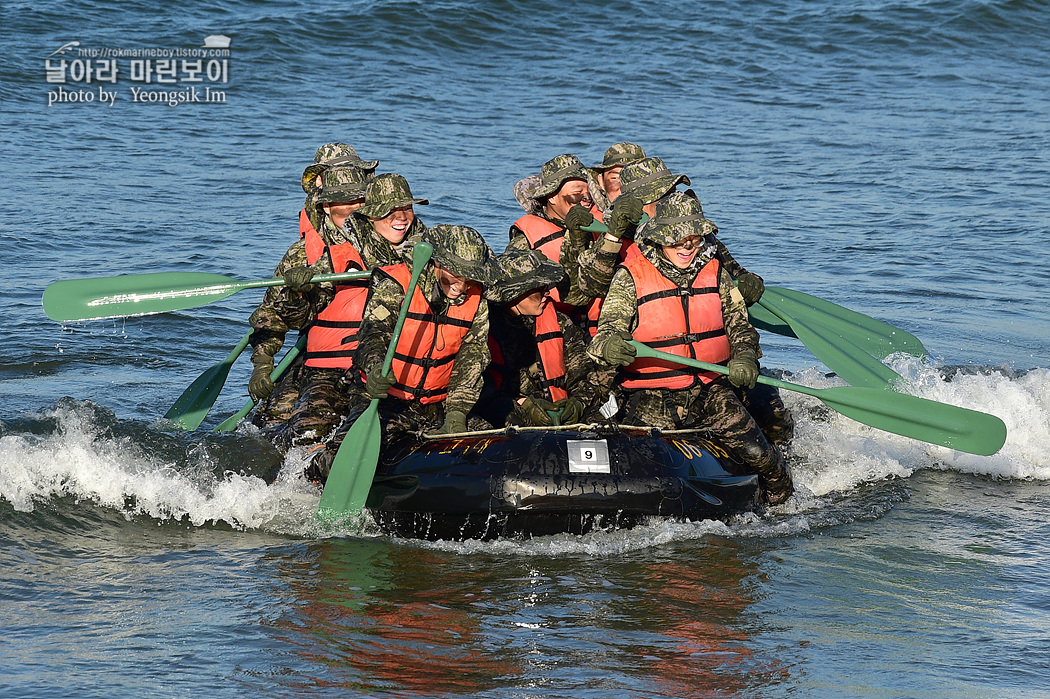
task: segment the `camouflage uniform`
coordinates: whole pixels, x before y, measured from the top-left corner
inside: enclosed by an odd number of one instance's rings
[[[689,178],[683,174],[673,174],[660,158],[647,157],[626,165],[620,173],[622,194],[638,197],[644,205],[659,201],[673,193],[680,184],[691,185]],[[610,241],[604,235],[588,248],[569,253],[578,260],[579,275],[577,285],[580,294],[588,298],[604,296],[610,287],[615,267],[621,260],[623,243]],[[765,434],[779,446],[787,445],[793,435],[794,420],[775,387],[758,385],[752,389],[737,389],[737,393],[748,407]],[[718,227],[709,222],[705,235],[705,245],[712,248],[723,269],[735,279],[749,273],[735,260],[726,247],[717,237]],[[689,189],[685,193],[700,203],[693,190]],[[758,357],[763,356],[759,348]]]
[[[367,183],[349,183],[335,193],[321,194],[321,202],[330,201],[365,199],[365,204],[346,219],[338,242],[350,242],[361,256],[368,269],[410,262],[414,245],[421,239],[426,227],[420,219],[414,218],[402,242],[395,246],[377,233],[370,217],[359,213],[363,211],[377,218],[384,218],[392,209],[411,204],[428,204],[426,199],[413,199],[407,181],[400,175],[384,174]],[[272,432],[271,438],[280,446],[299,446],[318,442],[325,438],[351,408],[361,391],[360,383],[353,373],[337,368],[305,366],[297,400],[285,425]],[[306,308],[321,311],[334,297],[337,288],[331,283],[318,284],[307,294],[300,295]],[[331,253],[327,250],[311,267],[317,275],[347,271],[334,269]],[[325,172],[326,184],[333,171]],[[327,216],[324,223],[331,226]]]
[[[734,459],[758,474],[768,499],[777,503],[791,493],[791,480],[784,467],[780,450],[766,438],[726,377],[720,375],[707,385],[700,382],[686,389],[639,389],[622,391],[621,419],[631,424],[642,424],[664,429],[701,428],[709,431]],[[665,277],[681,288],[688,287],[704,265],[716,256],[716,247],[709,242],[715,226],[702,217],[699,203],[681,192],[660,201],[655,217],[638,229],[640,251]],[[633,333],[638,323],[638,299],[633,277],[625,267],[616,270],[602,309],[597,333],[588,350],[592,358],[604,364],[603,351],[614,335],[625,331]],[[719,273],[719,293],[722,303],[723,321],[732,357],[757,361],[759,355],[758,334],[749,323],[746,305],[727,271],[722,268]],[[660,245],[668,245],[692,235],[703,236],[698,252],[688,268],[680,269],[664,257]]]
[[[615,167],[621,167],[646,157],[644,150],[636,144],[625,142],[621,142],[613,145],[604,152],[603,162],[588,169],[588,175],[589,189],[592,199],[601,211],[606,212],[611,211],[612,203],[609,199],[607,193],[601,183],[601,176],[605,171]]]
[[[427,404],[388,396],[379,400],[378,408],[383,428],[383,444],[404,433],[432,430],[451,412],[469,413],[482,389],[482,375],[490,360],[488,345],[489,320],[486,303],[481,303],[455,357],[445,401]],[[452,273],[486,285],[491,279],[491,251],[476,230],[463,226],[440,225],[427,230],[423,239],[435,247],[433,258],[418,278],[418,290],[439,315],[447,313],[450,306],[465,303],[466,295],[452,301],[444,295],[435,273],[435,263]],[[380,366],[384,361],[405,296],[405,291],[397,281],[386,275],[373,274],[354,363],[363,373]],[[335,432],[315,454],[306,472],[309,478],[319,481],[325,480],[344,437],[369,403],[368,394],[356,394],[347,417]]]
[[[518,399],[524,397],[550,399],[550,394],[541,382],[544,378],[536,335],[536,317],[513,314],[510,309],[521,297],[537,290],[551,288],[564,278],[564,270],[536,251],[511,251],[497,257],[497,266],[501,275],[485,292],[489,300],[490,342],[499,348],[502,363],[498,368],[494,363],[484,375],[485,384],[474,410],[492,426],[536,424],[523,409]],[[555,384],[583,403],[584,409],[581,422],[597,419],[598,389],[592,379],[597,368],[585,353],[587,336],[568,316],[558,312],[557,317],[564,344],[565,378]]]
[[[330,167],[354,167],[364,171],[369,180],[379,161],[362,161],[351,146],[341,143],[329,143],[322,146],[315,152],[314,163],[306,168],[301,177],[301,185],[307,196],[304,205],[304,210],[314,229],[326,240],[322,229],[326,216],[318,209],[319,177]],[[300,355],[277,382],[272,393],[257,403],[251,422],[261,427],[280,424],[287,420],[298,398],[304,358]],[[282,346],[284,337],[290,327],[280,317],[282,310],[286,310],[278,297],[280,289],[270,288],[256,312],[260,325],[252,324],[256,331],[265,331],[252,338],[253,358],[258,357],[258,363],[265,363],[265,355],[273,359]],[[306,265],[305,247],[301,239],[298,246],[294,245],[286,252],[274,275],[281,276],[293,267]],[[262,352],[258,352],[260,345],[264,345]]]

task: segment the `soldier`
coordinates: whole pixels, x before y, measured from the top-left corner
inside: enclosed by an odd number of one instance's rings
[[[311,225],[287,251],[275,271],[275,276],[285,277],[285,287],[268,287],[262,302],[248,319],[254,330],[251,337],[253,372],[249,385],[249,394],[259,403],[252,421],[261,428],[279,425],[287,420],[300,392],[301,363],[297,362],[282,379],[278,391],[270,378],[275,357],[283,345],[287,331],[303,329],[331,299],[310,283],[314,273],[311,267],[323,258],[329,259],[329,248],[351,241],[343,225],[352,211],[363,204],[365,189],[370,178],[368,171],[351,166],[335,166],[322,170],[320,187],[311,193],[312,204],[321,215],[316,229]]]
[[[314,163],[306,167],[301,178],[301,185],[307,196],[303,209],[300,213],[300,235],[303,236],[309,230],[316,230],[321,224],[316,199],[312,196],[322,185],[321,176],[325,169],[331,166],[355,167],[366,172],[369,180],[373,178],[379,161],[366,161],[360,158],[353,147],[343,143],[329,143],[319,147],[315,154]]]
[[[571,208],[589,197],[587,170],[575,155],[565,154],[554,157],[543,165],[539,174],[519,181],[515,186],[515,196],[527,213],[511,226],[507,251],[535,249],[567,269],[567,281],[552,291],[552,297],[556,307],[560,312],[571,313],[573,307],[587,301],[574,292],[572,281],[576,275],[575,260],[566,258],[561,252],[566,229],[564,219]]]
[[[592,378],[596,368],[585,352],[586,339],[582,331],[565,315],[556,311],[550,300],[550,292],[566,276],[562,268],[536,251],[507,251],[495,259],[499,277],[485,290],[489,302],[489,347],[492,361],[485,375],[485,386],[473,411],[495,426],[514,425],[553,425],[551,413],[558,414],[560,424],[571,424],[592,419],[598,393]]]
[[[410,301],[409,313],[397,342],[391,372],[382,374],[382,366],[408,287],[412,270],[407,263],[374,269],[354,360],[355,373],[365,381],[364,393],[337,430],[313,458],[306,472],[310,479],[325,481],[342,440],[371,398],[379,398],[379,413],[383,423],[383,444],[408,432],[416,432],[440,426],[437,434],[451,434],[465,431],[467,417],[482,389],[482,375],[490,357],[487,343],[489,326],[487,305],[483,303],[483,287],[490,281],[492,252],[477,230],[464,226],[440,225],[426,230],[422,239],[434,246],[433,258],[422,271]]]
[[[352,405],[355,382],[351,371],[368,290],[368,281],[352,281],[336,285],[324,284],[302,296],[305,304],[319,310],[309,327],[302,382],[297,400],[289,418],[273,435],[274,442],[284,446],[299,446],[320,441],[336,426]],[[414,204],[427,205],[428,200],[414,198],[404,176],[390,173],[380,175],[363,187],[353,205],[356,217],[343,212],[340,242],[330,245],[320,257],[301,273],[307,284],[315,273],[345,272],[351,269],[364,270],[399,264],[411,260],[412,247],[422,236],[425,226],[414,214]],[[328,199],[338,199],[343,195],[324,186],[317,195],[322,207],[332,207]],[[322,175],[327,181],[336,169],[330,169]],[[336,234],[330,234],[328,239],[337,240]]]
[[[601,212],[611,212],[612,204],[620,194],[621,188],[619,177],[621,171],[625,165],[642,159],[646,157],[644,150],[636,144],[625,142],[620,142],[609,147],[605,152],[602,163],[589,168],[589,191],[596,206],[591,208],[591,212],[596,218],[600,218],[600,213],[594,213],[595,207]]]
[[[596,360],[623,367],[619,381],[624,397],[623,419],[630,423],[648,425],[664,429],[705,428],[739,462],[759,475],[765,500],[773,505],[785,501],[793,489],[779,449],[768,441],[735,392],[734,387],[754,387],[758,376],[758,333],[750,326],[743,298],[719,260],[716,248],[710,241],[713,225],[704,218],[698,201],[684,193],[673,193],[658,202],[653,218],[639,229],[639,253],[617,268],[602,310],[596,335],[587,352]],[[632,337],[659,350],[729,366],[729,377],[660,360],[635,358],[635,349],[628,342]]]

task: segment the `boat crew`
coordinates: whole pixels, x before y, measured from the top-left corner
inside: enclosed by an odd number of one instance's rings
[[[309,267],[318,257],[311,257],[310,249],[318,255],[326,246],[345,243],[348,239],[342,225],[352,211],[363,203],[363,191],[371,177],[370,171],[351,165],[331,165],[323,162],[321,168],[304,172],[304,189],[318,178],[327,179],[328,192],[339,191],[341,201],[316,202],[320,189],[313,187],[307,197],[306,205],[301,213],[300,237],[286,252],[275,270],[275,276],[285,278],[285,286],[267,288],[261,303],[248,319],[254,330],[251,337],[253,371],[249,384],[249,395],[259,403],[251,421],[259,427],[279,425],[286,421],[298,396],[302,363],[297,361],[282,378],[277,389],[270,378],[275,357],[282,347],[287,331],[303,329],[320,307],[317,302],[304,308],[304,292],[309,291],[312,272]],[[304,227],[302,221],[312,208],[321,214]],[[323,148],[318,151],[325,158],[334,151]],[[308,176],[314,170],[321,174]],[[361,161],[368,165],[373,161]]]
[[[541,426],[554,424],[554,415],[560,424],[572,424],[597,418],[592,409],[598,402],[598,386],[593,379],[596,368],[585,352],[587,339],[582,331],[567,315],[557,312],[550,298],[551,290],[564,280],[565,274],[561,266],[534,250],[506,252],[496,258],[497,277],[485,291],[489,302],[489,347],[492,361],[485,375],[485,385],[473,411],[494,426]]]
[[[436,434],[451,434],[467,431],[467,417],[481,391],[484,371],[490,360],[488,345],[489,320],[487,304],[483,303],[483,289],[492,277],[490,248],[477,231],[466,226],[440,225],[426,230],[422,239],[433,246],[433,257],[418,277],[401,333],[396,342],[391,371],[383,375],[382,367],[413,272],[408,263],[373,269],[354,362],[354,373],[364,381],[364,391],[338,429],[313,458],[307,470],[308,478],[324,481],[344,436],[366,407],[369,399],[379,399],[379,415],[383,424],[383,443],[398,435],[435,429]]]
[[[298,397],[287,421],[270,436],[281,446],[297,446],[321,442],[348,412],[358,385],[351,371],[368,290],[367,279],[336,284],[320,284],[312,293],[300,294],[304,312],[312,316],[308,330],[304,369]],[[317,194],[318,202],[327,214],[325,225],[339,223],[343,241],[319,248],[320,237],[311,246],[308,234],[306,275],[336,273],[395,265],[411,260],[413,246],[422,236],[425,226],[415,215],[414,205],[427,205],[429,200],[414,198],[406,179],[395,173],[381,174],[365,186],[360,182],[329,182],[340,169],[332,168],[324,173],[322,186]],[[354,197],[350,206],[330,203]]]
[[[667,429],[701,428],[707,430],[730,455],[759,476],[765,500],[772,504],[783,502],[792,492],[791,478],[784,467],[782,453],[766,437],[741,400],[736,389],[755,386],[758,375],[758,334],[748,322],[747,306],[709,241],[714,225],[704,217],[698,200],[677,191],[659,201],[650,220],[638,230],[640,253],[617,267],[601,312],[597,332],[587,352],[597,361],[622,367],[618,380],[624,401],[620,417],[623,422]],[[626,341],[633,338],[663,351],[729,366],[729,377],[654,359],[635,359],[635,349]]]

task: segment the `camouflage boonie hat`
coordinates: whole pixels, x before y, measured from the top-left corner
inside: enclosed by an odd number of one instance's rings
[[[591,169],[599,173],[610,168],[621,166],[644,159],[646,155],[643,149],[636,144],[625,142],[621,142],[613,145],[606,150],[602,163],[594,166]]]
[[[554,157],[542,166],[539,176],[539,182],[531,195],[537,199],[545,199],[556,193],[567,180],[576,179],[587,180],[587,173],[582,163],[575,155],[565,154]]]
[[[371,178],[367,171],[351,166],[336,166],[326,169],[321,175],[322,183],[315,194],[314,200],[317,204],[339,202],[355,202],[365,198],[366,190]]]
[[[407,180],[401,175],[393,173],[384,173],[374,178],[368,185],[365,197],[365,204],[355,212],[372,219],[383,219],[395,209],[417,204],[428,205],[429,201],[425,199],[413,198]]]
[[[537,289],[554,287],[563,281],[566,275],[563,267],[535,250],[514,250],[502,254],[496,257],[493,269],[495,276],[490,286],[486,287],[486,298],[497,303],[508,303]]]
[[[427,229],[421,239],[433,246],[432,260],[452,274],[487,285],[489,284],[493,276],[492,262],[493,254],[489,246],[478,231],[467,226],[442,224]]]
[[[699,201],[683,192],[675,192],[657,202],[654,215],[639,228],[637,237],[657,245],[672,245],[691,236],[705,236],[709,234],[717,234],[717,226],[711,221],[705,218]]]
[[[514,196],[525,212],[532,215],[541,216],[544,208],[542,202],[534,195],[540,185],[540,175],[531,175],[515,183],[513,190]]]
[[[651,203],[660,199],[672,191],[679,184],[691,185],[689,178],[685,174],[675,175],[666,167],[661,158],[647,157],[639,161],[626,165],[620,173],[621,194],[628,194],[638,197],[645,204]]]
[[[310,194],[317,188],[316,181],[317,176],[322,174],[327,167],[335,165],[344,165],[356,167],[367,171],[371,175],[378,165],[379,161],[365,161],[359,157],[353,147],[343,143],[329,143],[322,146],[316,151],[313,164],[309,166],[304,170],[301,180],[301,185],[305,193]]]

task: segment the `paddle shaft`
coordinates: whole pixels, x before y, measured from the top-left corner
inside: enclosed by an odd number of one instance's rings
[[[288,350],[283,358],[271,373],[269,378],[275,383],[280,379],[306,346],[307,334],[303,332],[293,347]],[[247,415],[256,404],[255,399],[249,399],[241,409],[229,417],[213,429],[213,432],[225,432],[234,430],[239,422]]]
[[[364,412],[354,423],[340,445],[333,462],[319,501],[317,514],[320,519],[331,520],[350,512],[358,511],[364,508],[372,485],[382,443],[382,430],[378,412],[379,398],[373,398]],[[412,272],[382,365],[382,375],[390,372],[395,351],[421,274],[432,256],[433,248],[429,243],[421,242],[415,245],[413,252]]]
[[[758,382],[812,396],[844,415],[859,422],[888,432],[974,454],[989,455],[996,453],[1005,443],[1007,432],[1005,424],[997,417],[988,414],[913,396],[875,388],[846,386],[821,389],[813,388],[759,375]],[[629,343],[635,347],[638,357],[654,358],[729,375],[728,368],[715,364],[655,350],[632,339]]]

